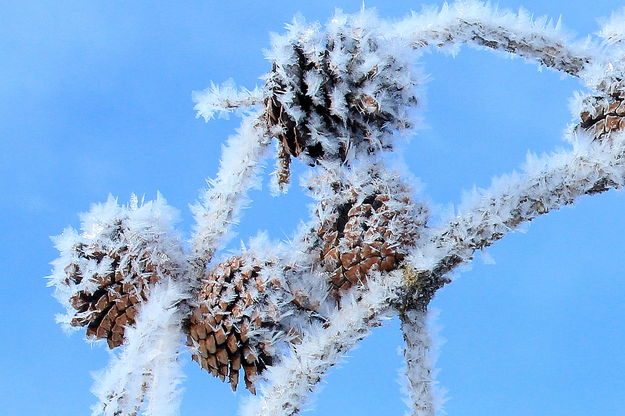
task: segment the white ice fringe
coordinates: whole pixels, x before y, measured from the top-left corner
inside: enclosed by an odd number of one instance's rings
[[[618,45],[621,53],[621,58],[623,58],[623,43],[625,40],[625,8],[623,8],[618,11],[613,13],[603,24],[598,34],[603,39],[606,44],[613,46]]]
[[[407,392],[407,403],[410,407],[410,412],[405,416],[435,416],[444,400],[444,393],[439,389],[435,380],[436,373],[435,367],[436,355],[429,328],[431,316],[426,312],[415,310],[409,310],[401,315],[402,324],[401,326],[406,346],[403,352],[406,366]]]
[[[236,135],[229,137],[226,144],[222,149],[222,153],[219,170],[215,179],[208,181],[209,187],[201,194],[199,202],[191,207],[196,221],[194,233],[191,242],[195,258],[205,263],[209,262],[213,255],[227,235],[230,225],[237,222],[240,210],[244,206],[246,192],[257,184],[255,180],[259,164],[271,139],[261,127],[260,114],[254,113],[244,118]]]
[[[202,117],[207,121],[216,117],[226,117],[232,112],[238,109],[244,109],[259,103],[263,101],[262,91],[258,88],[252,90],[244,89],[238,90],[233,80],[230,79],[220,85],[212,83],[210,87],[202,91],[193,91],[192,98],[195,103],[194,109],[197,111],[197,117]]]
[[[328,318],[328,328],[317,327],[306,334],[300,344],[294,346],[291,355],[283,358],[277,366],[269,368],[265,375],[269,384],[260,386],[261,396],[252,399],[244,405],[240,412],[241,416],[282,416],[296,414],[306,402],[308,396],[328,370],[339,362],[344,354],[369,333],[370,328],[379,325],[389,307],[389,299],[394,298],[402,283],[402,271],[395,271],[382,277],[379,275],[370,277],[368,291],[355,291],[342,297],[342,308],[336,311]]]
[[[179,414],[179,385],[182,379],[182,374],[179,366],[178,349],[184,336],[181,327],[182,315],[177,306],[181,298],[185,296],[185,287],[171,279],[156,285],[152,288],[149,300],[141,306],[135,326],[126,328],[124,345],[121,352],[113,356],[109,365],[104,371],[95,374],[95,383],[92,390],[100,401],[92,408],[92,416],[106,416],[129,415],[139,411],[146,416],[174,416]],[[148,403],[142,404],[145,396]]]
[[[499,10],[482,1],[468,0],[461,0],[450,5],[446,3],[439,9],[426,9],[422,13],[414,14],[395,25],[396,36],[408,38],[415,48],[432,46],[439,47],[450,47],[454,52],[459,45],[463,44],[492,49],[515,54],[549,67],[575,75],[581,71],[587,63],[598,57],[597,47],[588,40],[573,44],[562,30],[560,21],[555,22],[545,17],[534,19],[530,13],[522,9],[517,13]]]

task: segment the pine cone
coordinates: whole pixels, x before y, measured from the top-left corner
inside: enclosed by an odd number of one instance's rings
[[[77,291],[70,299],[71,304],[76,310],[76,315],[71,321],[72,326],[87,326],[86,336],[106,340],[111,349],[123,344],[125,325],[133,325],[138,306],[148,299],[150,286],[159,281],[159,275],[146,252],[139,258],[129,254],[127,245],[118,240],[114,247],[105,247],[97,245],[80,245],[76,247],[79,261],[72,263],[65,268],[67,275],[66,284],[74,284],[79,285],[85,277],[95,284],[86,289]],[[108,271],[89,275],[84,271],[82,265],[94,261],[98,267],[102,266]],[[123,231],[120,227],[118,235],[123,235]]]
[[[279,292],[281,285],[278,280],[266,281],[259,275],[263,264],[257,260],[234,257],[215,267],[206,278],[198,296],[197,305],[188,321],[188,344],[197,350],[191,357],[203,368],[223,381],[227,378],[233,390],[237,387],[240,370],[243,369],[245,383],[250,392],[255,392],[253,384],[256,378],[273,360],[270,343],[263,342],[263,335],[271,336],[281,330],[279,322],[283,308],[263,294],[270,291]]]
[[[179,244],[168,223],[175,214],[160,196],[156,201],[150,201],[139,207],[134,197],[130,206],[118,206],[116,200],[110,198],[105,204],[93,206],[91,211],[83,216],[82,228],[84,232],[79,234],[70,229],[57,238],[57,244],[62,256],[54,262],[55,268],[50,283],[56,286],[56,297],[65,305],[67,313],[61,320],[72,327],[87,327],[86,335],[90,338],[105,339],[111,349],[124,343],[125,326],[134,325],[140,305],[150,297],[150,287],[165,278],[176,278],[182,262]]]
[[[389,40],[381,34],[362,27],[359,22],[345,16],[346,21],[339,25],[330,24],[327,33],[319,34],[319,28],[313,25],[292,27],[289,32],[275,41],[273,54],[276,58],[269,73],[265,76],[269,97],[265,101],[267,126],[280,142],[285,153],[294,156],[303,156],[308,164],[315,165],[321,158],[346,160],[349,150],[359,149],[369,153],[392,147],[390,137],[395,131],[410,128],[413,122],[405,109],[417,106],[418,100],[413,89],[418,83],[411,68],[412,64],[408,57],[391,55],[400,39]],[[393,47],[388,47],[387,42],[395,43]]]
[[[409,221],[414,219],[410,217],[411,201],[405,196],[400,196],[400,200],[387,193],[374,193],[358,202],[351,202],[339,207],[337,220],[325,222],[318,234],[323,242],[321,257],[321,263],[324,270],[331,273],[332,294],[340,298],[340,292],[348,290],[355,285],[366,285],[367,275],[372,268],[384,272],[388,272],[398,268],[404,258],[407,247],[412,246],[417,236],[415,224]],[[401,208],[397,210],[393,205]]]

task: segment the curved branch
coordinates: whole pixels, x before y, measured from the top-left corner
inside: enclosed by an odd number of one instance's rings
[[[577,77],[585,67],[598,57],[594,52],[594,45],[588,41],[583,45],[570,42],[560,28],[560,20],[556,24],[545,18],[533,19],[528,12],[521,10],[516,14],[508,11],[501,12],[481,2],[473,1],[460,1],[451,5],[446,4],[439,10],[430,10],[420,14],[413,14],[396,25],[397,36],[407,38],[415,48],[456,46],[464,44],[501,51],[513,54]]]

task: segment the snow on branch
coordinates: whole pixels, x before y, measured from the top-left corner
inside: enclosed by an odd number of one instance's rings
[[[309,331],[304,336],[301,343],[292,347],[292,353],[281,361],[279,365],[269,369],[266,376],[269,384],[261,386],[261,396],[250,400],[242,409],[241,416],[282,416],[298,414],[311,392],[329,369],[338,363],[344,354],[369,333],[370,328],[379,325],[389,307],[389,301],[397,296],[395,292],[402,286],[402,271],[396,271],[383,276],[379,275],[372,277],[367,290],[355,291],[343,297],[343,307],[328,318],[327,327],[318,327]]]
[[[416,270],[417,275],[435,280],[442,278],[460,264],[471,260],[475,251],[490,245],[523,223],[528,222],[539,216],[574,202],[579,196],[597,193],[622,186],[625,178],[625,134],[616,134],[611,140],[599,141],[588,141],[585,137],[578,140],[572,151],[557,153],[545,158],[530,157],[525,175],[514,174],[494,179],[492,187],[475,196],[476,202],[466,213],[453,219],[443,228],[434,232],[428,242],[417,246],[407,260]]]
[[[542,65],[576,76],[588,63],[597,58],[594,45],[588,39],[583,43],[572,43],[562,31],[560,21],[555,22],[544,17],[534,19],[530,13],[522,9],[517,13],[499,10],[484,2],[471,0],[461,0],[450,5],[446,3],[439,9],[427,9],[421,13],[414,13],[409,17],[397,23],[395,29],[397,36],[407,37],[415,48],[430,47],[456,47],[465,44],[497,50],[521,56],[529,60],[536,61]]]
[[[201,193],[200,201],[191,207],[196,221],[195,231],[191,242],[196,261],[204,264],[209,262],[218,246],[228,234],[229,225],[237,222],[240,210],[245,204],[245,194],[251,188],[258,184],[255,180],[259,167],[260,162],[270,141],[268,136],[264,130],[258,114],[254,113],[244,118],[236,135],[229,137],[226,144],[222,149],[222,153],[219,170],[215,179],[208,181],[209,187]]]
[[[403,351],[406,367],[406,377],[408,382],[407,391],[407,403],[410,407],[412,416],[434,416],[444,400],[444,392],[439,389],[435,380],[436,372],[434,368],[436,357],[431,337],[428,331],[431,325],[427,321],[432,318],[428,312],[413,309],[400,312],[401,326],[406,346]]]
[[[111,416],[136,414],[142,409],[145,416],[172,416],[178,413],[179,392],[178,387],[182,380],[182,374],[179,367],[178,352],[184,335],[181,326],[183,317],[177,305],[186,295],[184,286],[170,279],[157,285],[152,291],[150,298],[141,308],[135,326],[126,328],[125,345],[120,354],[113,357],[107,368],[95,375],[95,384],[92,390],[100,401],[92,409],[92,416]],[[144,406],[144,396],[149,400]]]
[[[625,8],[622,8],[611,15],[603,24],[598,34],[604,41],[607,45],[618,45],[622,47],[625,40],[625,26],[623,23],[625,20]]]
[[[238,90],[233,80],[231,79],[219,85],[212,83],[210,87],[205,90],[193,92],[192,97],[195,104],[194,108],[197,112],[197,116],[202,117],[207,121],[216,117],[227,117],[228,114],[238,109],[244,109],[263,102],[262,92],[258,87],[253,90],[244,89]]]

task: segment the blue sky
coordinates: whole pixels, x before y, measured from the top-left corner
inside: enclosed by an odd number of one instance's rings
[[[53,319],[61,310],[43,281],[56,254],[48,236],[59,234],[68,225],[78,226],[78,214],[113,193],[125,202],[132,191],[152,199],[159,189],[171,204],[181,209],[181,228],[187,233],[192,223],[187,205],[193,202],[206,177],[215,175],[221,142],[237,125],[238,119],[205,122],[194,117],[190,93],[231,77],[240,85],[252,87],[269,67],[261,52],[269,43],[269,31],[278,31],[299,11],[310,20],[326,20],[337,6],[350,13],[361,8],[360,0],[198,2],[55,0],[0,1],[0,219],[0,271],[4,288],[0,293],[0,326],[4,334],[0,350],[0,402],[4,415],[86,415],[92,402],[90,372],[106,366],[106,349],[83,343],[81,334],[66,336]],[[580,200],[579,204],[536,220],[524,233],[513,233],[488,251],[496,265],[477,260],[436,296],[433,306],[440,311],[441,336],[447,340],[441,349],[439,382],[449,391],[446,407],[449,415],[622,415],[625,410],[625,326],[623,244],[623,193],[614,192]],[[462,190],[488,185],[490,177],[518,167],[529,149],[540,152],[564,146],[560,134],[571,117],[566,102],[581,86],[576,80],[492,53],[464,49],[456,58],[431,52],[422,58],[423,70],[431,75],[424,114],[427,126],[415,134],[405,148],[405,161],[424,184],[423,198],[440,208],[459,202]],[[331,373],[314,402],[313,414],[397,415],[404,411],[397,383],[402,338],[395,320],[380,328]],[[271,198],[266,189],[252,192],[253,202],[240,225],[238,238],[244,240],[266,228],[274,239],[288,238],[305,215],[308,201],[295,186],[287,196]],[[233,414],[246,392],[231,393],[229,388],[187,361],[182,415]],[[582,37],[597,30],[596,18],[608,16],[618,5],[616,1],[501,1],[499,7],[517,9],[521,4],[536,15],[562,16],[565,27]],[[421,7],[420,1],[367,1],[367,7],[375,7],[383,17],[400,17]]]

